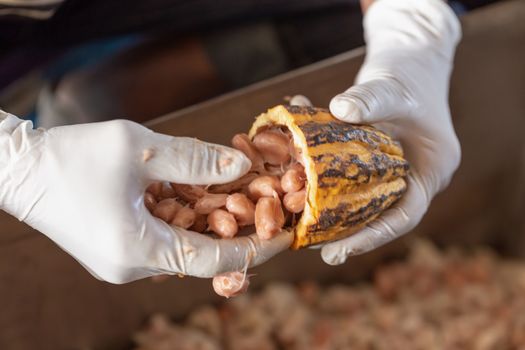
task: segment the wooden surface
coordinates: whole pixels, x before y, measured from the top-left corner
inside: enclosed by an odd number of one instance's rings
[[[463,162],[448,190],[436,198],[428,214],[415,231],[419,234],[431,235],[438,241],[468,243],[480,241],[512,246],[519,252],[514,235],[523,230],[522,207],[525,146],[522,133],[525,128],[525,27],[525,1],[515,0],[484,8],[462,18],[464,38],[458,50],[451,88],[451,106],[455,124],[463,149]],[[189,309],[206,301],[216,301],[208,281],[188,278],[182,279],[175,278],[163,284],[141,281],[121,286],[112,285],[95,280],[72,259],[46,238],[6,215],[0,214],[0,298],[3,308],[0,318],[0,349],[117,349],[125,347],[130,334],[153,312],[162,311],[172,315],[182,315]],[[234,133],[246,130],[257,114],[282,101],[282,96],[300,93],[309,96],[317,106],[326,106],[330,97],[350,86],[363,58],[364,50],[359,49],[158,119],[148,124],[151,128],[164,133],[197,137],[209,141],[227,144]],[[256,271],[255,288],[268,281],[283,280],[295,281],[309,279],[346,282],[361,278],[387,253],[395,251],[403,245],[401,241],[370,254],[351,259],[346,265],[334,268],[323,264],[317,251],[286,252]]]

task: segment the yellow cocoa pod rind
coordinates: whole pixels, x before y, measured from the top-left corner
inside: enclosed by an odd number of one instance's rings
[[[307,179],[305,209],[294,229],[295,237],[292,248],[297,249],[320,243],[341,239],[357,232],[397,201],[406,191],[406,177],[409,170],[408,162],[403,158],[403,151],[399,143],[383,132],[371,126],[346,123],[335,118],[325,109],[310,107],[288,106],[279,105],[270,109],[256,118],[248,136],[252,139],[259,132],[273,126],[286,126],[292,133],[294,145],[305,168]]]

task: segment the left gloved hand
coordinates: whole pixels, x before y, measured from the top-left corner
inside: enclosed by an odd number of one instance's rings
[[[247,157],[239,151],[224,146],[209,144],[195,139],[158,134],[136,123],[124,120],[34,130],[30,124],[0,110],[0,208],[22,220],[47,236],[76,259],[96,277],[112,283],[121,283],[163,274],[181,274],[199,277],[211,277],[224,272],[241,270],[262,263],[291,245],[293,234],[285,232],[270,240],[262,241],[255,235],[230,239],[214,239],[209,236],[170,225],[151,215],[144,205],[144,193],[149,184],[160,181],[204,185],[230,182],[247,172],[251,164]]]
[[[422,218],[435,194],[447,186],[460,161],[460,146],[452,125],[448,103],[449,79],[456,45],[461,35],[459,21],[446,3],[440,0],[377,0],[371,5],[364,18],[365,36],[367,44],[367,57],[353,87],[332,99],[329,110],[338,118],[352,123],[372,124],[383,130],[402,143],[406,157],[411,166],[407,192],[400,201],[361,231],[345,239],[324,245],[322,249],[323,261],[333,265],[343,263],[348,256],[370,251],[396,238],[414,228]]]

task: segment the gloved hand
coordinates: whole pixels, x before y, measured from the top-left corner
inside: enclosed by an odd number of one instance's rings
[[[234,180],[249,170],[250,162],[241,152],[226,147],[209,144],[194,139],[169,136],[155,133],[133,122],[122,120],[90,124],[59,127],[47,130],[32,130],[32,124],[0,111],[0,208],[15,216],[46,235],[75,258],[96,277],[114,283],[122,283],[159,274],[181,274],[202,277],[212,277],[220,273],[239,270],[262,263],[291,244],[292,234],[284,233],[269,241],[260,241],[256,235],[228,240],[213,239],[208,236],[173,227],[152,216],[143,204],[144,191],[149,184],[158,181],[166,181],[189,184],[207,184],[228,182]]]
[[[414,228],[422,218],[435,194],[446,187],[460,162],[460,146],[452,125],[448,103],[449,80],[455,48],[461,36],[459,21],[446,3],[440,0],[376,0],[370,7],[364,17],[365,38],[367,45],[366,60],[359,73],[355,85],[343,93],[334,97],[330,104],[330,110],[339,119],[353,123],[371,124],[387,132],[401,142],[411,166],[407,192],[400,201],[361,231],[345,239],[327,244],[322,249],[323,260],[329,264],[342,264],[348,256],[367,252],[392,240]]]

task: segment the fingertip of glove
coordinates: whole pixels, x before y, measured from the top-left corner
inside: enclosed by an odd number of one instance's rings
[[[285,248],[289,248],[292,244],[294,239],[294,232],[290,231],[284,231],[279,235],[278,236],[279,238],[281,242],[280,242]]]
[[[244,174],[248,172],[252,166],[252,163],[250,159],[242,152],[238,150],[234,149],[232,149],[235,155],[235,162],[238,163],[239,169],[240,174]]]
[[[351,123],[362,123],[362,118],[361,111],[355,103],[344,96],[338,95],[331,100],[329,107],[332,114],[337,118],[343,121]]]
[[[347,258],[347,255],[338,248],[328,244],[321,249],[321,256],[324,262],[329,265],[335,266],[340,265],[346,262]]]
[[[293,232],[289,231],[283,231],[276,236],[268,240],[263,240],[259,239],[259,246],[263,249],[269,249],[279,251],[285,250],[289,248],[293,242],[294,236]]]
[[[226,175],[230,179],[231,177],[232,180],[247,173],[252,165],[250,159],[242,152],[232,148],[221,146],[216,149],[217,153],[217,170],[218,174],[222,175]]]
[[[311,102],[306,96],[302,95],[295,95],[290,99],[289,104],[292,106],[306,106],[311,107],[313,106]]]

